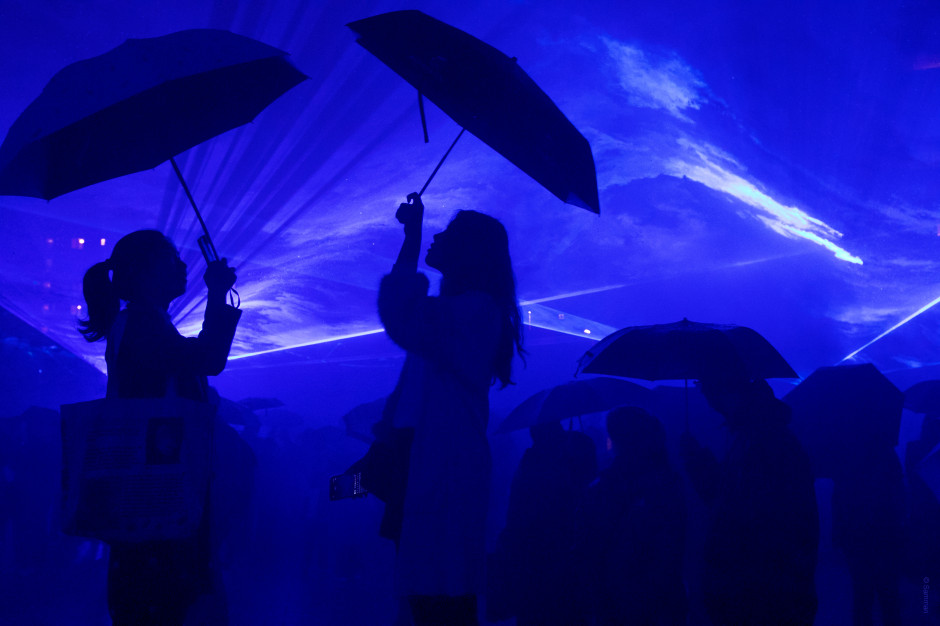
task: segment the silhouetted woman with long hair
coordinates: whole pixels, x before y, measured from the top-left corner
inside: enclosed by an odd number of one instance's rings
[[[202,332],[195,338],[183,338],[170,321],[168,305],[186,291],[186,267],[174,245],[158,230],[139,230],[119,239],[109,259],[93,266],[85,273],[83,288],[89,318],[79,328],[88,342],[107,340],[106,359],[108,370],[107,396],[111,398],[153,398],[165,396],[171,388],[180,397],[207,402],[207,375],[218,375],[224,369],[241,311],[227,305],[224,298],[235,281],[235,272],[223,260],[210,263],[204,277],[209,292]],[[188,609],[200,595],[212,592],[212,577],[210,572],[209,515],[207,510],[192,538],[111,544],[108,572],[108,606],[114,625],[162,625],[183,624]]]
[[[382,279],[379,295],[379,312],[389,337],[408,352],[390,411],[394,427],[414,429],[405,495],[397,565],[398,593],[408,599],[416,624],[477,624],[477,595],[483,591],[485,532],[491,461],[486,432],[489,408],[488,393],[492,384],[509,385],[513,355],[521,349],[521,326],[506,232],[499,220],[475,211],[460,211],[434,240],[427,253],[426,263],[442,273],[440,296],[428,296],[429,279],[417,272],[423,207],[417,194],[409,195],[410,204],[401,204],[397,216],[404,226],[405,240],[393,271]]]

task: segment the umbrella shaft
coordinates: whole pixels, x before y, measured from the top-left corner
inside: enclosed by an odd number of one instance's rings
[[[425,113],[423,97],[422,93],[418,90],[418,102],[423,132],[424,139],[424,143],[429,143],[429,138],[427,128],[426,117]]]
[[[422,195],[452,150],[466,129],[462,128],[460,132],[443,156],[418,194],[420,196]]]
[[[210,238],[209,232],[187,184],[185,181],[181,171],[173,156],[170,160],[172,166],[195,212],[199,222],[205,234],[205,236],[212,250],[216,249]]]
[[[684,381],[685,389],[685,432],[688,433],[690,432],[689,409],[689,391],[688,380],[687,377]]]

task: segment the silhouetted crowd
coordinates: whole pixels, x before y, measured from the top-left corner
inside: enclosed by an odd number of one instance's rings
[[[493,464],[488,431],[490,387],[511,385],[513,358],[525,356],[506,231],[494,217],[461,210],[428,249],[426,263],[443,274],[439,295],[429,295],[429,281],[418,269],[423,208],[418,195],[397,209],[406,234],[397,261],[379,286],[378,309],[389,337],[407,352],[401,374],[374,425],[366,453],[341,445],[337,431],[264,424],[251,409],[217,398],[206,377],[223,372],[241,312],[224,299],[236,280],[225,260],[210,262],[205,278],[209,293],[203,329],[198,337],[182,338],[165,311],[186,288],[186,269],[174,245],[158,231],[137,231],[118,241],[109,259],[90,268],[84,280],[89,316],[81,330],[89,341],[106,340],[109,401],[176,398],[217,408],[211,446],[211,485],[202,493],[193,530],[185,536],[107,539],[110,548],[58,534],[55,498],[34,498],[37,489],[55,493],[54,463],[44,462],[57,441],[55,412],[3,420],[2,529],[15,546],[0,556],[22,568],[41,566],[51,550],[78,566],[107,558],[107,605],[115,625],[222,624],[230,622],[230,592],[224,574],[246,552],[253,556],[247,567],[270,577],[273,597],[299,584],[305,607],[287,617],[272,604],[251,619],[315,623],[331,611],[337,622],[477,625],[481,612],[491,621],[514,619],[520,625],[626,624],[810,625],[818,611],[816,576],[821,530],[815,485],[819,469],[791,429],[791,410],[762,379],[719,374],[697,381],[698,390],[723,423],[728,442],[722,455],[695,439],[688,426],[675,438],[648,409],[625,405],[609,411],[602,440],[554,420],[530,426],[531,441],[513,475],[504,525],[493,545],[487,546]],[[919,439],[908,444],[903,467],[890,441],[850,439],[828,471],[832,481],[832,537],[851,578],[853,623],[901,625],[903,576],[940,576],[940,504],[923,467],[940,441],[940,419],[927,415]],[[351,508],[331,509],[323,476],[344,469],[384,504],[380,535],[391,540],[384,554],[373,532],[351,521],[360,516]],[[360,614],[340,601],[338,582],[362,579],[397,601]],[[179,434],[160,416],[148,430],[146,463],[167,464],[180,455]],[[99,495],[85,510],[105,516],[106,500]]]

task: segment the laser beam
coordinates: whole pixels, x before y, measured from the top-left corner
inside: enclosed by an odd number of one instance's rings
[[[301,343],[258,351],[230,356],[228,360],[234,360],[289,350],[304,347],[360,337],[376,334],[384,332],[384,328],[379,328],[353,333],[330,337],[321,338]]]
[[[564,293],[546,297],[533,299],[519,302],[520,306],[542,303],[573,297],[614,290],[628,286],[625,284],[612,285],[599,287]]]
[[[870,341],[858,349],[843,358],[839,363],[849,360],[876,342],[938,304],[940,301],[940,296],[922,307],[912,314],[899,322]]]

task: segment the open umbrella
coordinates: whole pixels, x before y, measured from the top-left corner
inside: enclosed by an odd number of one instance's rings
[[[685,319],[679,322],[668,324],[626,327],[607,336],[584,354],[578,362],[579,372],[601,374],[654,381],[661,380],[686,380],[686,424],[688,428],[688,380],[708,378],[797,378],[796,374],[774,347],[756,331],[741,326],[692,322]]]
[[[284,52],[261,42],[222,30],[191,29],[149,39],[130,39],[105,54],[69,65],[58,72],[11,127],[0,149],[0,195],[28,196],[49,199],[95,183],[153,167],[170,159],[205,232],[203,251],[215,253],[208,231],[173,157],[214,136],[253,120],[270,103],[307,77],[286,60]]]
[[[342,419],[346,427],[346,435],[370,444],[376,439],[372,431],[372,427],[381,420],[387,400],[386,396],[356,406],[344,415]]]
[[[854,460],[873,445],[882,445],[892,449],[897,445],[904,399],[902,392],[871,364],[820,367],[785,396],[782,400],[792,408],[791,428],[811,457],[817,477],[832,477],[833,472],[848,461]]]
[[[238,404],[245,407],[254,412],[261,410],[265,410],[285,406],[284,402],[276,398],[270,397],[249,397],[238,401]]]
[[[415,10],[386,13],[347,24],[358,36],[358,42],[418,90],[420,105],[424,95],[459,124],[508,159],[564,202],[599,213],[596,173],[590,145],[553,102],[521,68],[515,60],[477,38]],[[423,192],[449,153],[449,148],[419,194]]]
[[[924,482],[936,498],[940,499],[940,445],[933,448],[913,469]]]
[[[604,411],[623,405],[645,406],[649,404],[651,393],[649,389],[628,381],[604,377],[598,377],[574,381],[543,390],[531,396],[515,408],[497,428],[496,433],[505,433],[539,424],[559,421],[566,418]]]
[[[676,323],[628,327],[610,334],[586,352],[579,361],[579,371],[584,372],[650,380],[725,378],[797,378],[796,374],[779,353],[769,342],[754,330],[741,326],[692,322],[686,319]]]
[[[904,392],[905,404],[905,408],[918,413],[936,413],[940,412],[940,380],[924,380],[913,385]]]

